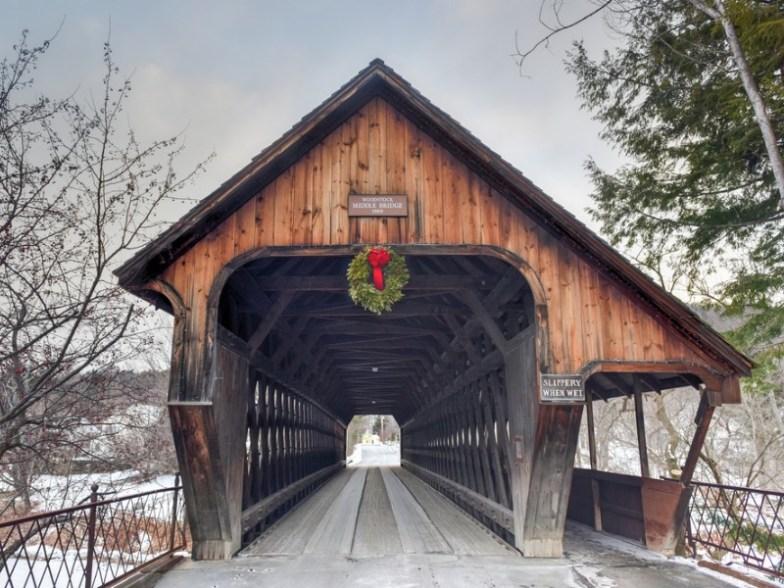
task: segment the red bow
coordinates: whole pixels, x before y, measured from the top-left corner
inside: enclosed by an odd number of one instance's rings
[[[380,291],[384,289],[384,282],[382,268],[388,264],[391,258],[390,253],[385,249],[380,249],[372,248],[368,254],[368,261],[373,271],[373,282],[376,289]]]

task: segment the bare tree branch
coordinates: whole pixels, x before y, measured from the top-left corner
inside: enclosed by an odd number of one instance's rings
[[[557,35],[575,27],[590,19],[601,12],[616,0],[606,0],[593,10],[573,22],[565,24],[560,21],[560,5],[553,3],[553,11],[555,15],[557,26],[553,27],[547,25],[542,17],[544,7],[548,2],[548,0],[543,0],[540,6],[539,17],[539,22],[543,24],[551,31],[540,39],[533,45],[524,51],[520,50],[518,35],[515,33],[515,52],[513,56],[521,72],[526,59],[540,47],[543,46],[548,47],[551,39]]]

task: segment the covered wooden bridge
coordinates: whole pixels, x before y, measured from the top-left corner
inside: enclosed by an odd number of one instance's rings
[[[345,466],[345,425],[356,414],[392,414],[401,425],[403,467],[444,494],[529,556],[559,556],[566,515],[636,538],[657,549],[670,549],[683,511],[683,487],[691,475],[715,406],[740,401],[739,376],[748,375],[751,363],[595,235],[380,61],[376,60],[118,271],[122,286],[174,314],[175,322],[169,406],[197,559],[228,558]],[[644,426],[639,430],[643,478],[573,469],[582,413],[598,399],[643,395],[677,387],[699,399],[696,432],[681,482],[647,479]],[[347,266],[368,245],[385,245],[404,257],[410,274],[403,298],[387,313],[375,315],[354,304],[348,296]]]

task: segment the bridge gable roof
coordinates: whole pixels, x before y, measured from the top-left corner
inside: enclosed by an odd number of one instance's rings
[[[473,171],[478,174],[570,249],[658,310],[680,329],[721,357],[739,374],[749,374],[752,362],[736,350],[677,299],[662,289],[632,265],[619,253],[545,193],[519,171],[496,154],[451,117],[434,105],[381,60],[375,60],[228,180],[116,271],[121,286],[137,292],[229,217],[370,101],[379,97],[395,108]]]

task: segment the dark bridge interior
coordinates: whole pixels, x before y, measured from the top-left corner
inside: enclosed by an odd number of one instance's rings
[[[534,301],[530,288],[519,272],[500,258],[476,255],[408,255],[406,259],[411,276],[404,299],[393,307],[392,312],[377,316],[355,305],[348,296],[346,273],[351,256],[265,257],[246,264],[233,274],[222,292],[219,309],[219,323],[248,344],[255,354],[254,366],[302,394],[326,406],[346,423],[354,414],[390,414],[404,424],[437,399],[484,375],[502,368],[504,344],[534,322]],[[634,394],[634,377],[629,373],[596,374],[589,381],[589,390],[597,400]],[[643,374],[637,381],[643,392],[699,385],[698,378],[682,374]]]
[[[355,414],[391,414],[403,424],[444,392],[503,365],[503,356],[498,344],[525,329],[533,320],[533,300],[530,289],[518,271],[501,260],[487,256],[413,256],[406,256],[411,277],[403,298],[390,312],[377,316],[355,305],[348,296],[346,272],[351,256],[313,257],[265,257],[249,263],[233,274],[224,289],[220,304],[219,322],[258,351],[256,364],[302,393],[327,406],[346,423]]]

